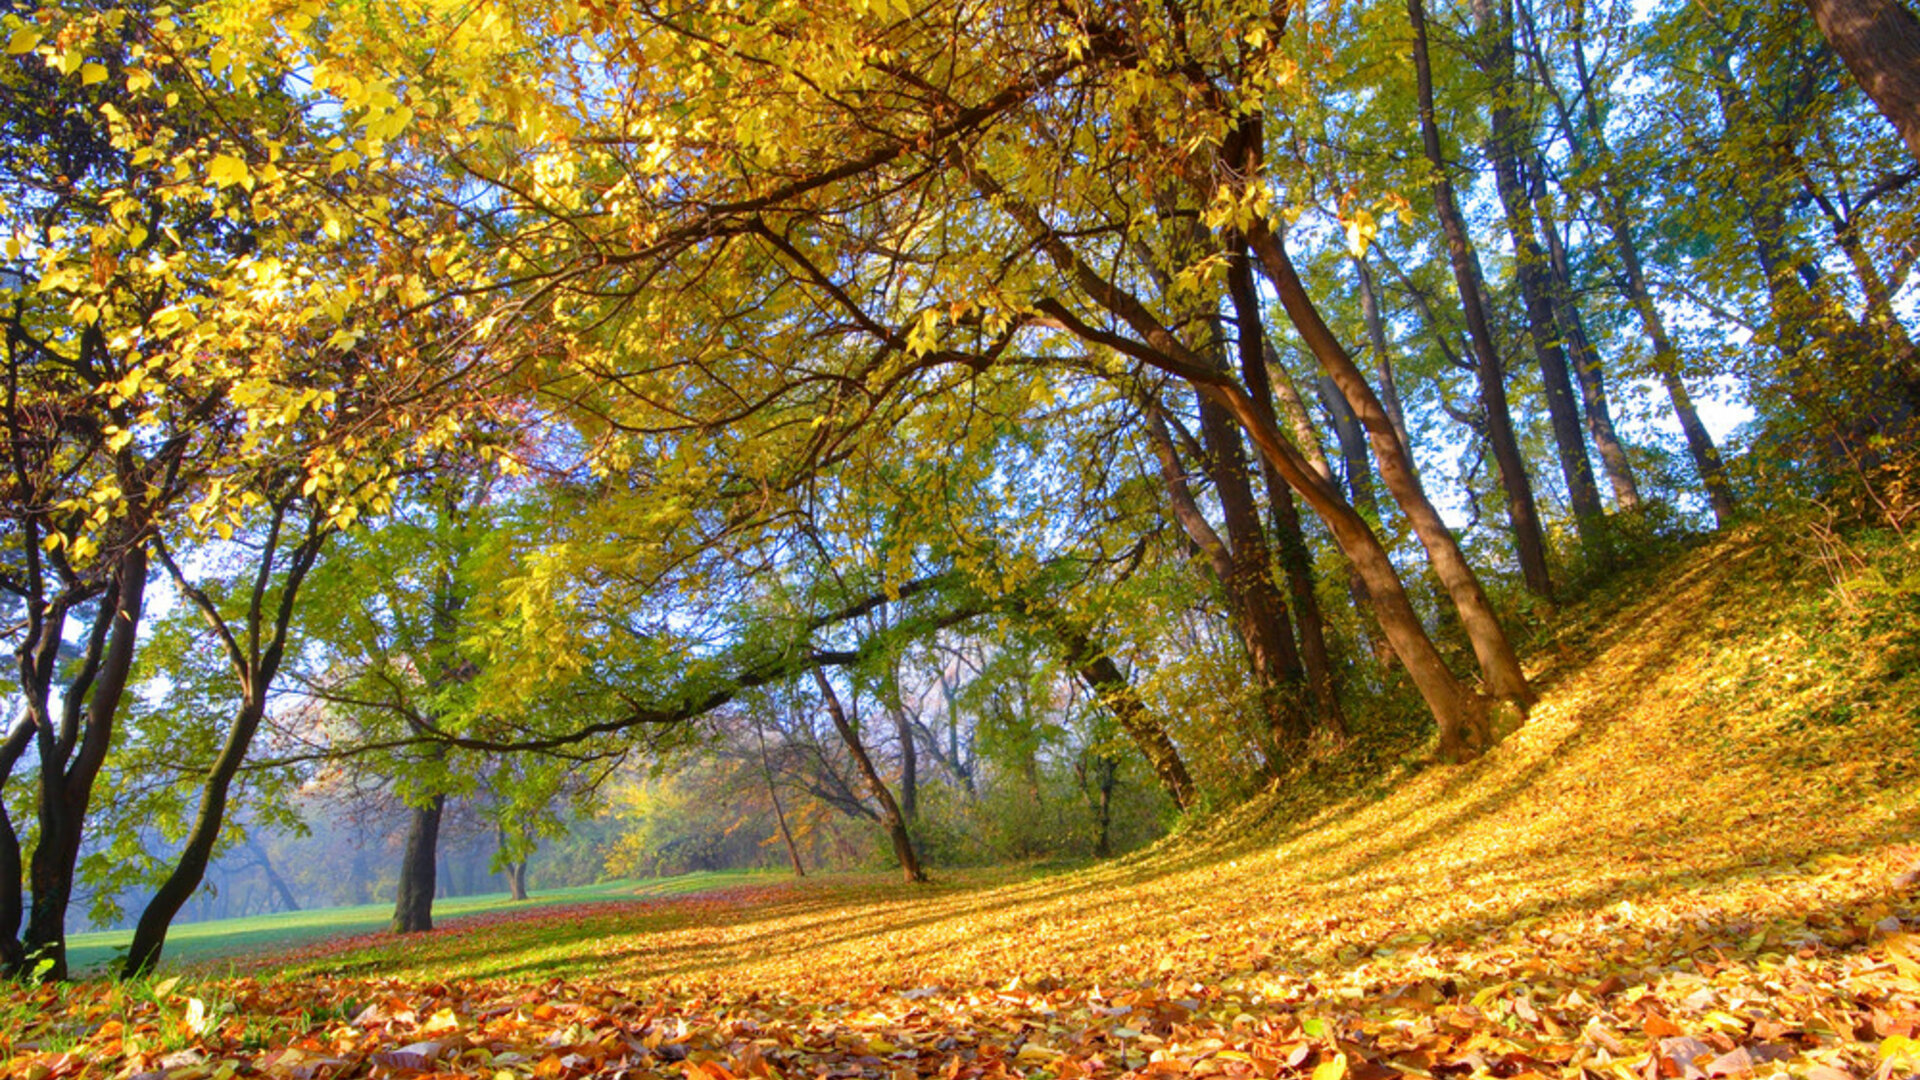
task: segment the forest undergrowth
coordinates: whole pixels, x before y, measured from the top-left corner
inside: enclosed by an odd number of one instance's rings
[[[1602,594],[1565,609],[1537,640],[1528,665],[1544,695],[1529,724],[1479,761],[1436,767],[1410,753],[1386,774],[1329,763],[1133,857],[1069,873],[951,872],[925,888],[844,876],[454,922],[422,937],[342,939],[220,975],[5,990],[0,1003],[0,1075],[152,1077],[683,1077],[694,1080],[848,1077],[1338,1077],[1894,1077],[1920,1073],[1920,769],[1920,585],[1911,548],[1884,532],[1817,540],[1797,529],[1751,527],[1619,578]]]

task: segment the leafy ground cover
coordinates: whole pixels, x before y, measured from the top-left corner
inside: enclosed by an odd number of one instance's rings
[[[9,991],[1,1072],[34,1080],[83,1075],[542,1078],[671,1076],[699,1080],[823,1077],[1259,1077],[1530,1076],[1891,1078],[1920,1070],[1920,917],[1911,894],[1920,828],[1915,752],[1920,712],[1920,619],[1909,553],[1892,540],[1823,562],[1794,539],[1748,531],[1659,568],[1668,584],[1651,592],[1652,571],[1569,613],[1533,655],[1544,698],[1530,723],[1482,761],[1451,768],[1412,762],[1364,786],[1332,765],[1137,857],[1066,874],[954,873],[923,889],[876,877],[742,884],[677,898],[623,899],[458,921],[404,942],[368,935],[303,948],[229,977]]]

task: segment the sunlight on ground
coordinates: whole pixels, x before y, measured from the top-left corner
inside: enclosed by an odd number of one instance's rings
[[[1544,698],[1528,726],[1474,765],[1412,768],[1353,790],[1323,776],[1129,859],[1070,874],[955,873],[917,890],[878,876],[739,886],[708,894],[489,916],[402,942],[380,937],[323,945],[279,960],[296,979],[240,990],[273,1011],[304,994],[345,1006],[425,994],[432,1002],[315,1024],[297,1061],[367,1061],[372,1047],[409,1042],[438,1010],[494,1063],[503,1041],[476,1022],[490,1008],[550,1037],[553,1024],[598,1016],[621,1040],[577,1036],[570,1076],[621,1063],[708,1080],[804,1073],[988,1075],[997,1068],[1059,1077],[1147,1071],[1199,1075],[1582,1075],[1908,1075],[1920,958],[1901,875],[1920,836],[1915,775],[1916,668],[1909,627],[1893,627],[1881,650],[1857,651],[1886,628],[1846,624],[1794,546],[1744,535],[1688,556],[1659,592],[1589,609],[1534,654]],[[563,1055],[530,1052],[502,1066],[517,1077]],[[530,997],[511,988],[568,979]],[[566,1006],[542,1021],[533,1000]],[[461,977],[511,984],[447,987]]]

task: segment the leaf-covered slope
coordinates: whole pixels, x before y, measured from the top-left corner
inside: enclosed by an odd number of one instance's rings
[[[1920,632],[1908,554],[1896,544],[1864,545],[1838,591],[1825,565],[1791,537],[1747,533],[1640,572],[1567,616],[1534,659],[1545,695],[1531,722],[1484,759],[1468,766],[1412,768],[1358,791],[1322,775],[1130,860],[1061,876],[955,875],[927,890],[862,881],[811,882],[451,928],[401,945],[361,940],[291,959],[285,974],[190,993],[236,996],[241,1007],[195,1036],[180,1026],[189,991],[132,1009],[122,994],[120,1028],[70,1028],[66,1046],[46,1043],[37,1019],[15,1036],[13,1069],[26,1076],[65,1049],[134,1073],[188,1042],[276,1074],[461,1070],[485,1074],[759,1076],[857,1072],[876,1076],[1150,1072],[1201,1075],[1566,1075],[1906,1075],[1920,1064],[1906,1053],[1920,1019],[1920,944],[1901,878],[1920,836],[1913,751],[1920,709]],[[66,998],[70,1010],[98,1009],[114,992],[87,988]]]

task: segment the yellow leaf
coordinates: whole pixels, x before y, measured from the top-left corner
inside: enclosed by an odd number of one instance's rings
[[[240,158],[225,154],[217,154],[207,164],[207,176],[214,185],[221,188],[244,183],[250,176],[247,164]]]
[[[1314,1068],[1312,1075],[1312,1080],[1342,1080],[1347,1075],[1348,1067],[1347,1057],[1343,1054],[1336,1054],[1330,1059],[1321,1063]]]
[[[105,81],[108,76],[108,69],[102,64],[95,62],[89,62],[82,65],[80,72],[82,85],[91,85]]]
[[[15,31],[8,40],[6,51],[9,55],[20,55],[28,52],[35,48],[42,38],[41,32],[34,29],[24,27]]]

